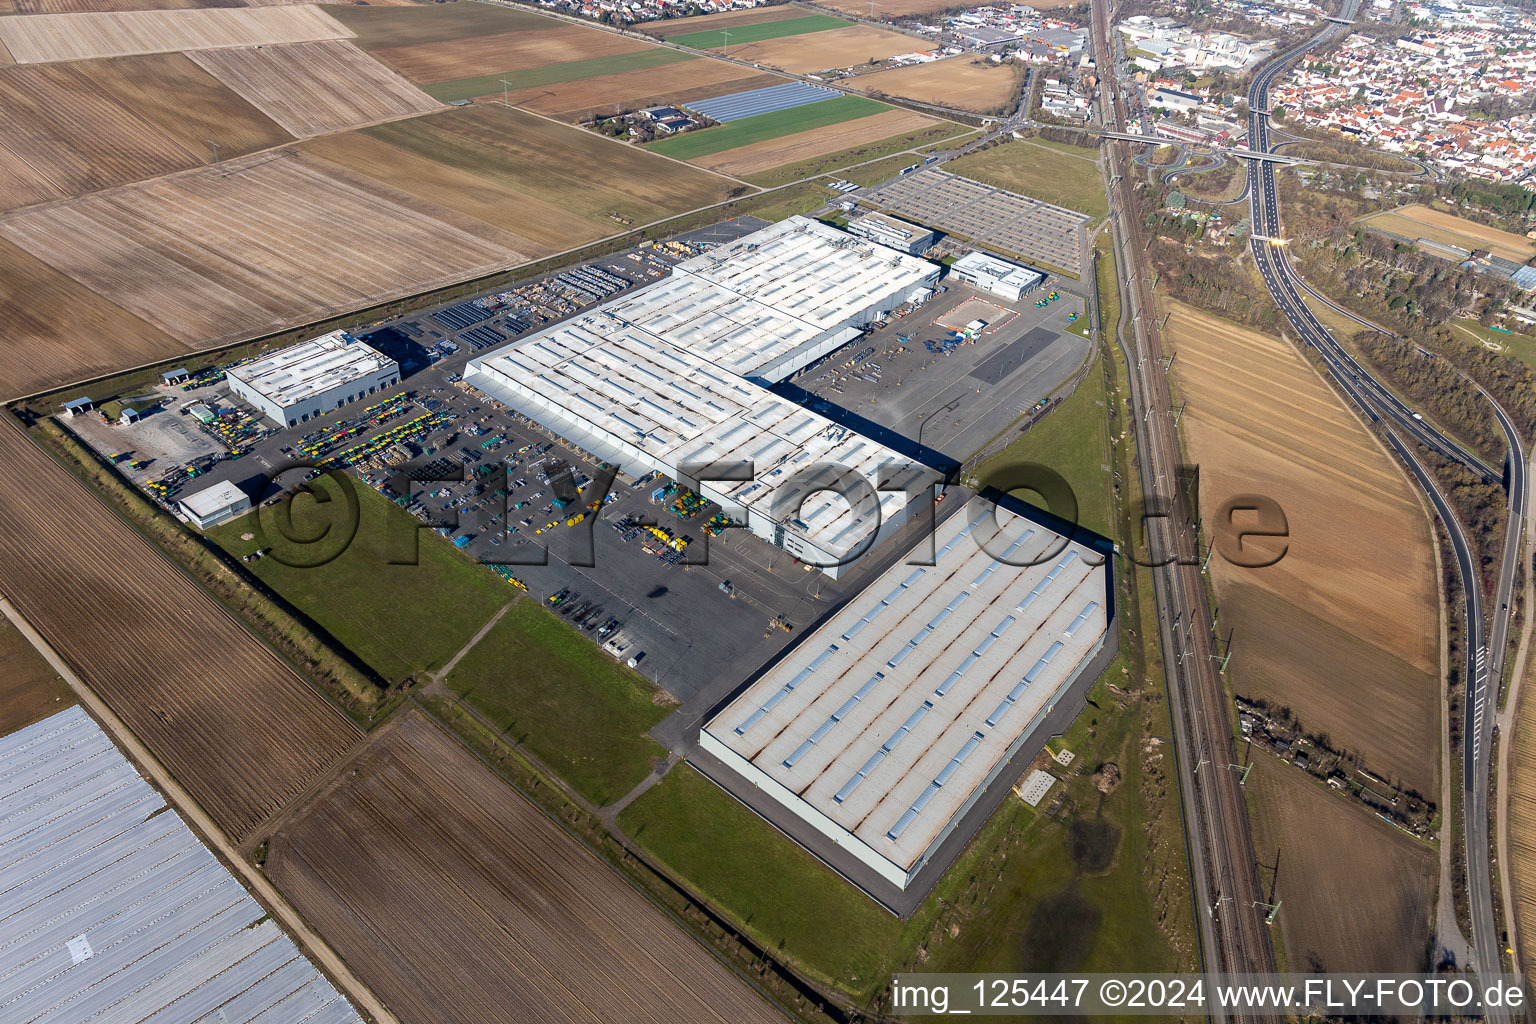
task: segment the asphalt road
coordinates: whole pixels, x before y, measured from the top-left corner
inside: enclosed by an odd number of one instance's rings
[[[1481,582],[1465,533],[1431,475],[1403,438],[1407,437],[1489,481],[1498,482],[1503,474],[1436,430],[1343,350],[1300,297],[1303,291],[1366,326],[1375,326],[1323,297],[1299,279],[1280,244],[1281,230],[1273,164],[1258,161],[1249,165],[1250,210],[1256,237],[1251,243],[1255,261],[1275,302],[1303,342],[1317,349],[1337,384],[1371,422],[1383,424],[1388,442],[1430,500],[1450,537],[1464,591],[1466,700],[1464,709],[1462,798],[1466,841],[1467,885],[1476,964],[1470,965],[1484,977],[1501,971],[1504,963],[1493,904],[1488,839],[1488,806],[1493,720],[1489,682],[1495,699],[1509,630],[1509,607],[1526,506],[1524,456],[1518,435],[1504,410],[1489,397],[1509,444],[1509,528],[1495,594],[1495,610],[1486,635]],[[1251,149],[1271,152],[1268,87],[1302,54],[1336,37],[1343,28],[1334,26],[1272,60],[1257,73],[1249,93]],[[1352,19],[1359,0],[1348,0],[1342,16]]]

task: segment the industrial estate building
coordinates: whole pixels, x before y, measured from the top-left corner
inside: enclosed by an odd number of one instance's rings
[[[1030,268],[977,251],[972,251],[951,264],[951,273],[959,280],[1007,300],[1017,302],[1024,295],[1038,287],[1044,280],[1043,274]]]
[[[709,720],[699,736],[702,750],[886,881],[905,890],[1106,642],[1110,609],[1109,565],[1103,554],[978,497],[939,526],[931,565],[927,541],[877,579]]]
[[[848,231],[853,234],[912,255],[919,255],[934,245],[937,240],[936,232],[904,220],[878,213],[870,213],[852,220],[848,223]]]
[[[307,1024],[361,1024],[363,1019],[136,770],[83,709],[75,707],[0,739],[0,899],[0,917],[7,925],[0,942],[0,1006],[6,1021],[303,1021]]]
[[[364,396],[400,382],[398,363],[344,331],[338,331],[277,351],[229,369],[226,374],[232,393],[249,403],[280,426],[290,426],[330,412]]]
[[[253,506],[247,494],[232,482],[225,481],[211,486],[181,499],[177,504],[182,513],[201,530],[236,517]]]
[[[599,457],[636,474],[655,471],[688,484],[766,540],[833,575],[902,521],[915,496],[906,491],[926,474],[902,455],[767,390],[768,386],[845,344],[899,304],[924,300],[938,279],[939,267],[797,216],[681,263],[671,277],[470,361],[464,380]],[[709,480],[698,467],[708,463],[749,465],[752,479]],[[851,497],[846,500],[826,490],[830,486]]]

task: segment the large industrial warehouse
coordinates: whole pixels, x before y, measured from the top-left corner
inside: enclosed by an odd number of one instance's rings
[[[857,337],[864,327],[903,303],[924,300],[938,282],[940,266],[852,236],[820,222],[796,216],[679,263],[672,276],[602,308],[678,348],[689,350],[732,374],[768,383],[777,382]]]
[[[226,374],[232,392],[281,426],[290,426],[334,410],[364,396],[400,382],[398,363],[344,331],[338,331],[267,354],[256,360],[230,368]]]
[[[464,377],[470,384],[605,460],[636,474],[653,471],[687,482],[765,539],[832,575],[902,521],[913,495],[904,492],[923,472],[897,453],[767,390],[766,386],[853,339],[864,325],[900,304],[926,298],[939,273],[938,267],[797,216],[680,264],[672,277],[470,361]],[[753,480],[703,481],[686,467],[721,462],[751,464]],[[864,482],[850,503],[826,491],[839,476]]]
[[[889,883],[905,890],[1105,643],[1109,622],[1109,567],[1102,554],[978,497],[939,527],[933,564],[923,565],[926,542],[865,589],[711,719],[700,734],[701,749]]]

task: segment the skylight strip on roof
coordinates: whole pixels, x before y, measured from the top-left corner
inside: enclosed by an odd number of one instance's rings
[[[1098,608],[1098,603],[1091,600],[1088,604],[1073,621],[1063,632],[1063,636],[1067,638],[1072,638],[1075,632],[1084,625],[1089,618]]]
[[[984,737],[984,733],[976,732],[966,742],[961,749],[902,816],[886,835],[890,841],[897,841],[905,830],[963,763]]]

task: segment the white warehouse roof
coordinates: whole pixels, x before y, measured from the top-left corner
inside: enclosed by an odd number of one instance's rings
[[[717,366],[692,351],[676,348],[621,318],[612,307],[603,307],[479,359],[471,379],[477,387],[526,411],[533,405],[553,416],[563,413],[581,421],[617,449],[615,457],[629,456],[675,468],[687,463],[749,461],[755,469],[754,481],[714,481],[709,489],[773,522],[791,522],[802,497],[813,490],[805,481],[790,487],[796,470],[828,462],[874,483],[883,465],[908,466],[910,459]],[[796,529],[823,551],[842,556],[855,551],[877,526],[872,502],[855,507],[825,491],[807,503],[798,518],[804,529]],[[879,494],[883,518],[897,515],[909,498],[904,492],[893,490]]]
[[[718,365],[742,376],[762,375],[772,380],[784,376],[769,369],[787,364],[786,358],[827,332],[839,329],[852,317],[890,297],[932,287],[940,269],[935,264],[859,238],[801,215],[784,220],[678,264],[672,280],[644,291],[638,304],[673,302],[679,294],[688,296],[697,320],[657,318],[654,325],[631,308],[625,315],[681,347],[693,349]]]
[[[303,1021],[307,1024],[362,1024],[357,1012],[178,817],[87,714],[77,706],[0,739],[0,922],[0,1018],[9,1021],[215,1021],[242,1024],[256,1020]]]
[[[206,518],[242,501],[249,502],[249,498],[244,491],[232,482],[224,481],[213,485],[181,499],[179,503],[192,513],[201,518]]]
[[[1030,290],[1044,278],[1043,274],[1028,267],[974,250],[953,262],[951,271],[962,275],[975,275],[991,278],[1006,286],[1016,288],[1022,292]]]
[[[700,745],[899,886],[908,884],[979,792],[1014,753],[1107,634],[1108,571],[1102,555],[978,497],[938,528],[934,566],[899,562],[803,641],[795,651],[752,684],[704,727]]]
[[[227,375],[238,379],[281,408],[286,408],[354,381],[364,379],[382,369],[395,366],[395,361],[344,331],[337,331],[281,349],[264,357],[229,369]]]

